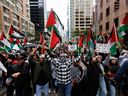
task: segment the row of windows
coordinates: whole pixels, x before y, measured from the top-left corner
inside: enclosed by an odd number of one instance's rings
[[[119,9],[120,1],[121,0],[116,0],[114,3],[114,9],[115,11]],[[103,6],[103,0],[101,0],[100,3],[100,8],[104,7]],[[125,0],[126,4],[127,6],[128,4],[128,0]],[[111,0],[106,0],[106,4],[107,3]]]
[[[75,28],[75,30],[85,30],[85,28]]]
[[[113,20],[115,24],[116,27],[118,27],[119,23],[119,18],[118,17]],[[108,22],[106,22],[105,27],[106,30],[109,30],[110,27],[109,26],[110,23]],[[102,25],[99,26],[100,31],[104,30],[102,29]]]
[[[114,4],[114,11],[117,11],[118,10],[120,5],[119,4],[119,0],[116,0]],[[106,10],[106,17],[110,15],[110,8],[109,6]],[[101,12],[100,15],[100,20],[104,19],[103,18],[103,12]]]
[[[4,21],[5,23],[4,28],[4,32],[8,32],[10,26],[11,20],[9,17],[5,16],[3,16]],[[16,29],[18,29],[20,25],[19,20],[19,16],[17,20],[15,19],[12,20],[12,23]],[[28,30],[27,29],[28,22],[23,19],[21,19],[22,25],[22,29]],[[29,25],[32,31],[33,29],[34,31],[34,27],[33,24],[29,23]],[[15,14],[13,14],[13,17],[17,17],[17,15]]]
[[[116,0],[114,3],[114,6],[115,8],[118,7],[120,0]],[[100,8],[104,7],[103,6],[103,0],[101,0],[100,3]],[[111,0],[106,0],[106,4],[107,3]],[[126,4],[128,1],[128,0],[126,0]]]

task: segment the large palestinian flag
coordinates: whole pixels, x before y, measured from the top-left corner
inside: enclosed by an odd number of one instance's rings
[[[110,52],[112,56],[113,54],[113,56],[117,54],[117,50],[116,46],[117,46],[119,41],[116,29],[115,25],[114,23],[111,34],[110,35],[110,39],[108,41],[108,45],[109,43],[111,47],[110,48]]]
[[[51,33],[50,47],[52,49],[54,49],[59,42],[61,42],[61,34],[59,33],[62,33],[64,29],[64,27],[61,22],[57,15],[56,14],[53,10],[51,10],[49,16],[46,26],[46,27]]]
[[[11,45],[9,41],[7,39],[3,31],[0,37],[0,41],[4,46],[7,51],[11,51]]]
[[[11,49],[18,50],[19,50],[23,47],[22,46],[20,42],[19,39],[15,38],[17,39],[13,38],[10,37],[11,47]]]
[[[25,34],[20,32],[17,30],[11,25],[9,32],[10,37],[14,38],[23,39],[25,36]]]
[[[123,37],[126,33],[127,30],[128,32],[128,15],[124,17],[119,28],[118,33],[119,38],[123,39]]]
[[[90,28],[87,38],[87,46],[89,50],[89,54],[91,57],[94,53],[94,44],[92,34],[92,29]]]

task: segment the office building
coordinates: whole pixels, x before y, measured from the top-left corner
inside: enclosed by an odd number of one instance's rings
[[[69,22],[68,24],[70,25],[68,29],[70,30],[68,31],[74,32],[72,31],[78,30],[83,31],[87,29],[87,31],[90,27],[91,24],[92,26],[92,16],[93,18],[92,14],[93,0],[70,0],[69,3],[69,10],[68,14],[69,14],[68,16],[70,21]]]
[[[12,26],[21,32],[23,32],[27,34],[33,34],[35,32],[34,25],[30,20],[30,11],[29,0],[0,0],[0,32],[2,32],[3,31],[6,35],[8,32],[11,24],[12,25],[14,25]]]
[[[44,32],[45,25],[47,16],[45,15],[47,14],[46,11],[46,1],[44,0],[30,0],[30,6],[31,20],[35,25],[35,29],[36,33],[39,32]]]
[[[120,26],[121,22],[125,15],[128,15],[128,0],[96,0],[95,11],[95,22],[96,30],[97,32],[110,33],[112,29],[112,28],[114,21],[117,28]]]

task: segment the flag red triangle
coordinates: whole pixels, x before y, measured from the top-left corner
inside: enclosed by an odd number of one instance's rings
[[[27,41],[28,41],[26,37],[24,39],[23,46],[26,45]]]
[[[9,34],[15,33],[14,32],[14,30],[12,24],[10,27]]]
[[[126,15],[122,21],[121,25],[122,24],[128,24],[128,15]]]
[[[21,43],[20,42],[19,39],[16,39],[16,43],[17,45]]]
[[[5,36],[3,31],[0,37],[0,40],[4,40]]]
[[[11,44],[14,40],[14,38],[10,37],[10,42]]]
[[[87,38],[87,42],[89,42],[92,38],[92,31],[90,27],[89,32]]]
[[[58,36],[57,35],[55,31],[55,30],[52,29],[51,35],[50,48],[53,49],[54,49],[59,42],[60,42],[60,37]]]
[[[43,44],[44,43],[44,39],[41,31],[40,33],[40,39],[39,44]]]
[[[78,45],[79,47],[83,47],[83,36],[81,36],[83,35],[79,36],[79,40]]]
[[[119,41],[116,29],[115,25],[114,23],[112,30],[110,40],[111,44],[113,42],[118,42]]]
[[[46,28],[47,28],[54,25],[55,23],[56,25],[56,20],[54,15],[54,11],[52,10],[51,10],[48,18],[47,25],[46,23]]]

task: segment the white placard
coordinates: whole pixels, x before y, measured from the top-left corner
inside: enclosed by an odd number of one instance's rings
[[[109,53],[110,51],[110,45],[109,44],[105,44],[97,43],[96,46],[96,52],[105,53]]]
[[[68,49],[69,51],[73,51],[77,50],[77,48],[76,44],[72,45],[68,45]]]

